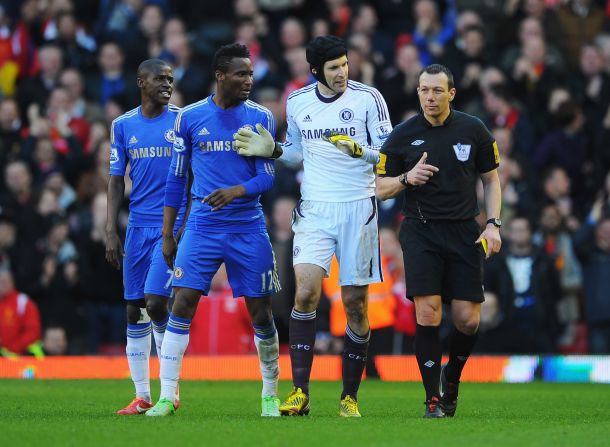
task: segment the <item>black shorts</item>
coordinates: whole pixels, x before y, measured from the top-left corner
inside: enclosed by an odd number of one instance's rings
[[[474,244],[480,234],[480,229],[475,220],[459,221],[428,221],[424,223],[417,219],[405,219],[402,224],[400,234],[400,242],[402,246],[405,268],[407,298],[411,299],[415,296],[441,295],[444,302],[455,299],[476,302],[483,302],[483,272],[484,254],[481,244]]]

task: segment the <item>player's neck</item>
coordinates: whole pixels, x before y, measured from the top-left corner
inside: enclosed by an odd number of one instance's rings
[[[217,92],[213,97],[212,100],[218,107],[225,110],[238,106],[242,101],[237,98],[226,98],[221,94]]]
[[[330,98],[338,95],[339,93],[336,92],[319,81],[317,86],[319,93],[323,96],[327,98]]]
[[[166,105],[143,101],[141,107],[141,112],[144,117],[150,119],[155,118],[163,113],[166,108]]]
[[[445,120],[449,117],[451,109],[449,107],[446,111],[441,114],[437,116],[431,116],[429,115],[424,112],[423,114],[425,119],[433,126],[440,126],[444,124]]]

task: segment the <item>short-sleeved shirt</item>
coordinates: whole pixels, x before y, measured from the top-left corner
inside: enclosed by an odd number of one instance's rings
[[[488,172],[499,166],[499,157],[497,145],[491,133],[478,118],[453,109],[443,124],[439,126],[433,126],[420,114],[395,127],[380,151],[380,161],[377,167],[377,175],[395,177],[412,169],[426,151],[427,155],[427,163],[439,168],[439,172],[435,173],[425,185],[411,186],[406,189],[403,210],[406,217],[430,220],[468,220],[479,214],[476,193],[476,181],[480,174]]]
[[[174,139],[174,123],[180,109],[170,103],[161,114],[153,118],[148,118],[143,115],[140,106],[116,118],[111,125],[111,134],[110,175],[124,176],[128,163],[130,167],[129,175],[132,181],[132,189],[130,197],[130,212],[128,226],[133,227],[163,227],[164,192],[167,175],[172,158],[172,151]],[[187,198],[184,194],[179,215],[178,222],[182,222]]]

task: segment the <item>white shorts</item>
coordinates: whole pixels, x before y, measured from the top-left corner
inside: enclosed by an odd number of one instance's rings
[[[376,198],[372,197],[351,202],[329,202],[299,201],[293,213],[293,230],[295,234],[293,248],[293,264],[313,264],[322,267],[328,276],[333,254],[336,254],[340,266],[339,285],[366,285],[383,281],[380,259]]]

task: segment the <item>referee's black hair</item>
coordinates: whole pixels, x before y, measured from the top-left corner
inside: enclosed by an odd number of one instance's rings
[[[232,43],[234,44],[225,45],[219,48],[214,55],[213,60],[212,67],[214,71],[219,71],[226,73],[233,58],[250,58],[250,52],[246,46],[238,43]]]
[[[425,73],[434,75],[435,74],[443,73],[447,76],[448,80],[448,89],[451,90],[454,86],[454,78],[452,73],[446,66],[439,64],[431,64],[426,67],[420,71],[418,78]]]

